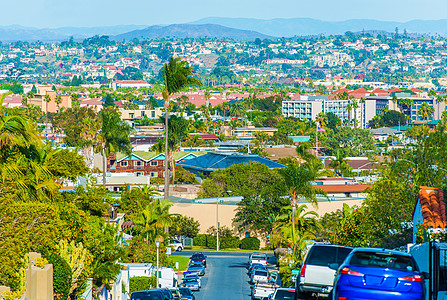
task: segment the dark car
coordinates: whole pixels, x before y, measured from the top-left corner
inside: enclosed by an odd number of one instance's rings
[[[166,299],[174,300],[175,298],[173,294],[169,289],[165,288],[164,289],[160,289],[161,292],[165,295]]]
[[[179,291],[181,295],[181,300],[195,300],[195,298],[194,294],[191,290],[191,289],[185,287],[181,287],[180,286]]]
[[[205,267],[207,266],[206,262],[206,258],[208,258],[202,253],[195,253],[191,256],[190,261],[191,262],[201,262]]]
[[[425,273],[420,273],[415,261],[411,255],[407,253],[385,249],[369,248],[355,248],[339,268],[336,274],[333,293],[334,299],[385,299],[420,300],[425,299],[424,281]]]
[[[133,292],[131,296],[131,300],[164,300],[168,299],[161,291],[161,290],[156,289],[158,290],[153,290],[139,291]]]

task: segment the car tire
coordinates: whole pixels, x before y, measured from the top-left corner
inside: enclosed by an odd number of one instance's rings
[[[179,252],[183,251],[182,250],[182,247],[180,246],[179,246],[176,251]]]

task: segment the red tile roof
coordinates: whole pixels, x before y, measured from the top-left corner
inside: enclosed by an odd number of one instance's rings
[[[446,228],[445,204],[444,200],[443,191],[436,188],[428,187],[420,187],[419,195],[419,199],[423,218],[423,225],[427,228]]]

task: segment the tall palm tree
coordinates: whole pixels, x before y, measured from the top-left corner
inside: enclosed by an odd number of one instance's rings
[[[237,117],[238,118],[242,116],[245,112],[245,108],[242,102],[240,101],[232,104],[230,108],[230,112],[231,116]]]
[[[103,185],[105,189],[106,184],[107,158],[111,152],[115,152],[120,151],[128,153],[131,153],[130,133],[134,130],[125,121],[121,120],[119,111],[115,108],[108,107],[100,111],[99,114],[101,118],[101,128],[98,135],[96,137],[96,150],[102,154],[103,158]]]
[[[299,166],[292,164],[280,170],[280,173],[284,179],[286,187],[288,188],[291,199],[291,214],[292,220],[295,220],[295,211],[297,204],[298,197],[301,197],[315,205],[318,205],[317,199],[317,195],[321,194],[325,195],[325,192],[312,186],[312,183],[315,179],[315,174],[307,169],[305,165]],[[292,235],[295,239],[295,230],[292,226]]]
[[[162,72],[163,75],[164,87],[162,94],[165,102],[165,169],[165,180],[164,195],[165,199],[168,199],[169,189],[169,166],[168,155],[167,155],[169,147],[168,142],[168,131],[169,109],[169,105],[172,95],[180,91],[187,86],[192,85],[197,85],[201,86],[202,82],[198,79],[194,77],[193,69],[188,64],[186,61],[182,61],[179,57],[175,57],[171,56],[169,62],[164,64]]]
[[[45,112],[46,118],[46,122],[47,122],[46,126],[48,126],[48,103],[51,102],[51,98],[47,93],[44,97],[44,102],[46,103],[46,107],[45,111],[47,112]]]
[[[57,105],[57,109],[59,112],[60,108],[60,104],[62,103],[62,97],[59,95],[57,95],[55,99],[55,101]]]

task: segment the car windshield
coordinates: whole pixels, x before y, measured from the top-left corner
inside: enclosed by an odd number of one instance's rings
[[[334,246],[315,246],[311,248],[308,259],[307,258],[306,264],[320,266],[327,266],[332,263],[337,263],[340,265],[352,250],[351,248],[340,247]]]
[[[254,260],[260,260],[258,259],[262,260],[264,260],[267,258],[263,255],[253,255],[251,259]]]
[[[268,272],[264,271],[255,271],[255,274],[253,275],[260,276],[268,276]]]
[[[295,295],[295,292],[292,290],[277,290],[276,295],[275,294],[274,300],[293,300]]]
[[[375,267],[386,268],[404,271],[417,271],[416,265],[411,257],[397,254],[378,252],[367,252],[359,251],[354,253],[349,263],[353,266],[370,267]]]
[[[192,263],[188,266],[191,267],[202,267],[204,266],[200,263]]]
[[[196,279],[192,278],[187,278],[182,281],[185,283],[195,283],[198,281]]]
[[[185,278],[198,279],[199,278],[197,274],[188,274],[190,275],[186,275]]]
[[[204,259],[205,258],[203,254],[194,254],[193,256],[192,254],[192,259]]]
[[[179,290],[181,295],[187,296],[191,296],[192,294],[190,290],[185,288],[180,288]]]
[[[131,298],[131,300],[162,300],[163,298],[160,292],[153,292],[147,291],[149,292],[139,293],[132,293]]]

